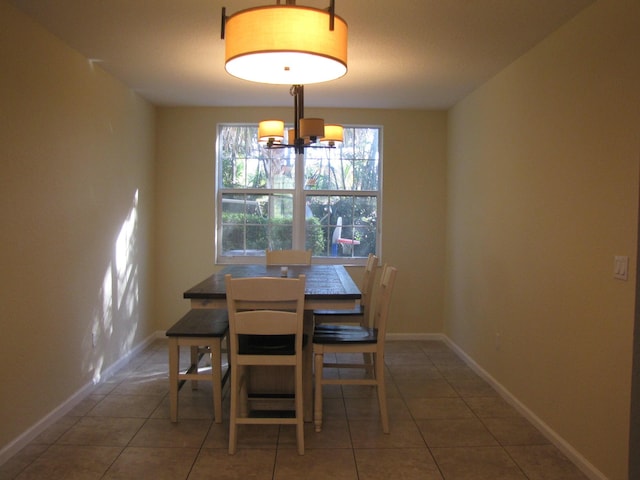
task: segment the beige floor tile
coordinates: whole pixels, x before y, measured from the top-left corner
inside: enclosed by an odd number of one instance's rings
[[[130,442],[129,446],[148,447],[166,447],[197,448],[201,447],[209,430],[211,421],[196,420],[192,419],[181,419],[178,423],[173,423],[165,419],[148,419]]]
[[[476,418],[466,418],[464,419],[444,419],[416,420],[417,424],[426,442],[429,447],[451,447],[474,446],[494,446],[499,444],[487,428]]]
[[[451,352],[451,350],[444,342],[437,340],[421,340],[416,342],[419,348],[421,348],[425,353],[430,354],[434,354],[440,352]]]
[[[453,364],[455,365],[439,365],[436,367],[438,371],[444,378],[453,383],[467,381],[475,381],[484,382],[484,380],[470,368],[465,365]]]
[[[315,449],[318,448],[352,448],[349,426],[345,418],[342,420],[333,420],[323,421],[322,432],[315,432],[315,427],[313,423],[305,423],[305,448]],[[297,444],[295,427],[285,426],[281,427],[278,445],[286,448],[296,448]]]
[[[415,341],[404,340],[400,341],[386,341],[385,346],[385,356],[390,354],[397,353],[424,353],[424,349],[421,341]]]
[[[521,470],[501,447],[456,447],[454,448],[432,448],[431,450],[438,465],[445,479],[466,480],[527,480]]]
[[[40,456],[44,452],[48,449],[49,445],[45,444],[30,444],[23,449],[0,466],[0,480],[10,480],[14,479]]]
[[[346,421],[347,417],[345,402],[343,398],[336,399],[332,398],[323,398],[322,403],[322,421]]]
[[[237,436],[237,448],[240,449],[269,448],[276,448],[278,441],[280,429],[280,425],[250,425],[238,425]],[[228,430],[227,433],[227,442],[224,446],[228,446]]]
[[[342,385],[342,390],[344,398],[368,398],[370,397],[377,398],[377,387],[369,385]],[[397,386],[390,378],[386,377],[385,380],[386,398],[397,398],[401,396]]]
[[[105,398],[105,395],[99,394],[91,394],[82,400],[74,407],[67,413],[67,416],[84,416],[101,401]]]
[[[33,440],[30,444],[53,444],[79,421],[79,417],[72,417],[66,416],[61,418]]]
[[[474,416],[473,413],[464,401],[459,398],[410,398],[405,401],[414,419],[443,419],[470,418]]]
[[[454,366],[467,367],[463,360],[458,357],[453,351],[447,350],[442,350],[428,353],[428,357],[433,364],[439,367],[449,367]]]
[[[380,416],[377,396],[368,398],[344,398],[345,403],[348,420],[366,419],[380,421]],[[407,420],[411,418],[411,414],[403,399],[399,398],[387,398],[387,405],[388,415],[390,420]]]
[[[366,369],[362,368],[338,368],[339,378],[346,379],[356,379],[371,378],[371,374],[367,373]],[[329,370],[334,370],[333,368]]]
[[[587,480],[586,476],[572,463],[553,445],[542,445],[538,446],[514,446],[505,448],[507,451],[522,469],[530,480]]]
[[[485,425],[488,429],[502,445],[544,445],[549,443],[545,436],[540,433],[527,419],[520,417],[507,417],[503,418],[486,418],[482,420]]]
[[[420,381],[408,380],[398,380],[396,383],[401,396],[405,398],[420,398],[443,397],[458,397],[458,393],[454,389],[445,379],[438,378]]]
[[[325,480],[329,479],[336,480],[358,480],[358,476],[353,453],[351,449],[306,449],[304,455],[299,455],[295,449],[279,449],[277,455],[273,480]]]
[[[165,373],[161,376],[157,375],[149,376],[140,375],[126,380],[120,383],[112,392],[113,394],[128,395],[144,395],[163,396],[169,393],[169,383]]]
[[[388,368],[390,374],[395,382],[402,381],[426,381],[438,378],[443,378],[442,374],[437,367],[430,365],[389,365]]]
[[[415,480],[443,480],[441,474],[428,449],[424,448],[404,448],[400,450],[392,449],[355,449],[355,455],[359,480],[387,480],[392,479]]]
[[[221,449],[228,449],[229,434],[228,436],[229,427],[228,418],[221,423],[222,424],[212,423],[211,422],[209,430],[203,444],[203,448],[212,449],[216,448]]]
[[[487,383],[478,377],[476,378],[464,378],[460,379],[456,378],[448,378],[447,380],[457,394],[464,398],[469,397],[479,397],[498,396],[498,393]]]
[[[226,449],[202,449],[199,454],[188,478],[190,480],[244,480],[248,479],[255,480],[272,480],[276,454],[276,449],[239,449],[235,455],[229,455]]]
[[[72,427],[58,440],[57,444],[64,445],[116,446],[126,446],[144,423],[144,419],[130,418],[96,417],[81,417],[76,424]]]
[[[112,379],[98,383],[92,391],[92,394],[97,395],[107,395],[113,391],[113,389],[117,387],[122,380],[122,378],[115,379],[111,378]]]
[[[195,448],[159,448],[127,447],[107,471],[103,478],[105,480],[151,479],[156,480],[173,480],[186,478],[194,462],[199,450]]]
[[[424,440],[415,422],[408,420],[390,421],[390,430],[389,434],[384,434],[380,422],[373,422],[369,420],[349,420],[349,424],[352,443],[354,448],[403,448],[426,447]]]
[[[385,356],[385,364],[390,366],[392,365],[396,366],[405,365],[430,365],[432,364],[428,356],[421,350],[407,352],[403,351],[393,352],[388,352]]]
[[[119,417],[129,417],[148,418],[162,400],[160,397],[147,395],[118,395],[112,393],[106,397],[87,413],[88,416]]]
[[[209,420],[214,418],[214,412],[212,391],[202,388],[194,392],[189,389],[186,385],[179,393],[178,400],[178,419],[198,419]],[[170,400],[167,394],[160,402],[157,407],[150,415],[151,418],[161,418],[170,419]],[[223,417],[228,414],[229,406],[223,399]]]
[[[471,397],[465,398],[466,403],[477,416],[481,418],[493,418],[516,417],[521,417],[521,415],[510,405],[503,399],[497,396],[492,396],[490,397]]]
[[[336,398],[342,400],[343,394],[342,386],[338,385],[322,385],[323,399]]]
[[[52,445],[18,476],[16,480],[87,480],[100,479],[122,450],[122,447],[81,446]]]

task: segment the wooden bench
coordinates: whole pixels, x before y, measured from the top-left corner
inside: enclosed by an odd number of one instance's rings
[[[228,376],[228,372],[222,377],[221,344],[223,339],[227,337],[229,329],[228,315],[226,309],[193,309],[186,314],[167,331],[166,335],[169,339],[169,371],[170,393],[170,417],[172,422],[177,422],[178,410],[178,392],[187,379],[192,381],[192,388],[196,389],[198,380],[211,381],[213,386],[213,395],[214,417],[216,423],[222,423],[222,388]],[[190,365],[186,372],[180,372],[180,349],[183,345],[190,347]],[[199,363],[205,354],[210,354],[211,362],[211,372],[199,373]]]

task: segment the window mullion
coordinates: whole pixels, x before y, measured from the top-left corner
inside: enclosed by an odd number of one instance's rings
[[[294,249],[305,249],[305,228],[306,224],[305,219],[305,206],[304,183],[304,154],[297,153],[295,156],[295,189],[294,198],[292,244]]]

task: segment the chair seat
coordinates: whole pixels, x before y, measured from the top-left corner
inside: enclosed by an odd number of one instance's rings
[[[295,335],[238,335],[239,344],[238,349],[239,354],[244,355],[295,355]],[[307,335],[303,335],[302,341],[303,347],[308,343]]]
[[[368,328],[359,326],[324,324],[318,324],[314,330],[313,341],[314,344],[334,344],[357,343],[377,343],[378,331],[376,328]]]
[[[166,331],[166,336],[170,337],[174,336],[179,337],[224,337],[229,329],[228,316],[227,309],[192,309],[179,320],[172,327]]]
[[[354,309],[342,310],[314,310],[313,313],[314,316],[364,316],[364,307],[360,305]]]

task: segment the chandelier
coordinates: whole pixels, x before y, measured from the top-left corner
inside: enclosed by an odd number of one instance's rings
[[[335,124],[325,124],[322,118],[304,118],[304,85],[293,85],[290,89],[290,93],[294,98],[294,127],[288,130],[285,137],[284,120],[264,120],[259,123],[258,132],[258,142],[267,148],[282,148],[293,147],[297,153],[303,153],[304,148],[310,147],[333,148],[337,142],[343,142],[343,126]]]
[[[347,71],[347,36],[348,28],[346,22],[335,14],[335,1],[331,0],[328,9],[324,10],[310,7],[296,6],[295,0],[287,0],[284,6],[277,0],[277,4],[246,9],[227,17],[225,6],[222,10],[221,38],[225,40],[225,68],[228,73],[236,77],[255,82],[273,84],[300,85],[330,81],[344,76]]]

